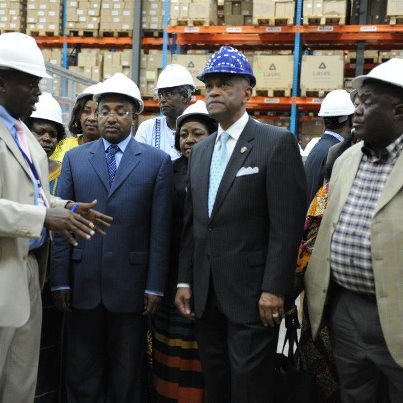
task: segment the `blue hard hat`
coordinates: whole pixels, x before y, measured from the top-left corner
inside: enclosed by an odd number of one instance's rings
[[[222,46],[217,52],[212,55],[206,64],[204,70],[201,75],[197,76],[200,81],[205,82],[206,75],[221,73],[234,74],[244,76],[248,79],[253,88],[256,84],[256,80],[251,65],[246,57],[236,49],[230,46]]]

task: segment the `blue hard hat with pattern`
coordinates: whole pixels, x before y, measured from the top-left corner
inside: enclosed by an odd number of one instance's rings
[[[256,80],[251,65],[246,57],[236,49],[230,46],[222,46],[217,52],[212,55],[206,64],[204,70],[201,75],[197,76],[200,81],[205,82],[206,75],[221,73],[241,75],[248,79],[253,88],[256,84]]]

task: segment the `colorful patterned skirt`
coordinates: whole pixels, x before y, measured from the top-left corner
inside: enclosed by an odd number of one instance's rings
[[[162,303],[157,311],[153,316],[153,326],[154,330],[153,347],[153,381],[155,397],[156,402],[161,403],[202,403],[204,400],[204,390],[201,364],[199,358],[197,343],[193,333],[193,322],[182,317],[179,313],[175,306],[170,306]]]

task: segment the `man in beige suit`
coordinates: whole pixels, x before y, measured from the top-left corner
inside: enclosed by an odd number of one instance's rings
[[[363,141],[350,148],[336,161],[329,186],[329,203],[321,224],[313,253],[305,277],[310,319],[314,338],[323,317],[330,324],[335,360],[339,375],[343,403],[375,403],[381,373],[387,380],[390,403],[402,402],[403,394],[403,147],[403,60],[393,59],[374,68],[368,75],[355,78],[352,86],[359,91],[353,100],[356,108],[353,119],[353,126],[356,136]]]
[[[63,233],[72,244],[76,244],[73,233],[88,239],[99,229],[91,223],[110,219],[90,209],[96,203],[86,204],[77,203],[78,212],[91,220],[90,221],[64,207],[72,207],[73,203],[50,196],[48,186],[48,161],[45,153],[33,135],[20,120],[30,116],[41,92],[38,85],[42,77],[48,77],[42,55],[33,38],[19,33],[0,34],[0,403],[32,403],[34,395],[37,372],[41,323],[41,304],[40,285],[45,275],[48,253],[47,230]]]

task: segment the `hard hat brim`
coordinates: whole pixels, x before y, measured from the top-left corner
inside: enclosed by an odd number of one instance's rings
[[[351,84],[354,89],[361,89],[361,88],[367,80],[372,80],[389,85],[391,85],[399,88],[403,88],[403,85],[379,78],[370,76],[368,75],[362,75],[357,77],[352,80]]]
[[[19,68],[16,66],[11,66],[3,64],[0,64],[0,71],[3,70],[13,70],[21,72],[35,77],[41,78],[52,79],[53,81],[53,77],[46,72],[46,69],[44,73],[37,72],[39,73],[33,73],[32,70],[30,70]]]
[[[249,81],[252,88],[255,87],[256,83],[256,79],[253,75],[245,74],[235,73],[231,71],[216,71],[218,72],[214,72],[203,74],[196,76],[197,79],[204,83],[205,83],[205,80],[206,76],[212,75],[215,74],[227,74],[236,75],[247,78]]]

